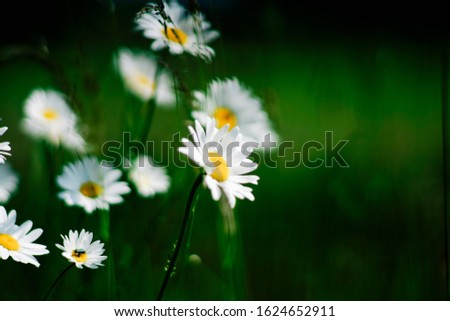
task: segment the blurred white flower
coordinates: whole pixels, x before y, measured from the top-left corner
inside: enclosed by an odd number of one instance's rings
[[[272,141],[277,141],[277,136],[271,127],[267,113],[263,109],[262,104],[260,99],[252,94],[250,90],[244,87],[236,78],[221,80],[214,80],[209,84],[205,93],[198,91],[194,92],[194,105],[198,110],[192,112],[192,116],[205,126],[209,117],[214,118],[219,129],[228,124],[230,130],[238,125],[245,141],[253,141],[259,143],[263,142],[265,135],[270,133]]]
[[[132,162],[132,166],[128,174],[129,178],[135,186],[139,194],[144,197],[151,197],[158,193],[166,193],[170,186],[170,177],[166,173],[165,168],[157,167],[149,156],[140,156]]]
[[[218,201],[222,191],[227,198],[231,208],[235,208],[236,198],[254,200],[251,188],[243,185],[248,183],[253,184],[257,184],[259,177],[255,175],[244,175],[253,171],[257,168],[257,164],[253,163],[244,153],[242,149],[243,140],[238,127],[234,127],[230,132],[228,123],[219,130],[215,124],[215,119],[206,118],[206,132],[198,121],[195,121],[195,129],[189,125],[189,130],[192,136],[192,141],[183,138],[182,143],[186,146],[179,148],[179,151],[187,156],[204,169],[206,173],[205,182],[208,187],[211,191],[213,199]],[[252,152],[249,148],[248,153]]]
[[[16,191],[19,180],[18,175],[14,172],[9,164],[3,164],[5,165],[0,165],[0,203],[6,203],[10,198],[12,194]]]
[[[92,157],[84,157],[83,159],[65,166],[61,175],[57,177],[57,184],[64,190],[58,194],[59,198],[65,201],[68,206],[78,206],[83,207],[88,214],[92,213],[96,209],[109,209],[109,204],[118,204],[123,202],[123,195],[131,192],[130,188],[126,182],[118,181],[122,174],[119,169],[113,169],[109,167],[102,166],[96,158]]]
[[[128,49],[123,48],[119,50],[116,63],[119,72],[127,88],[131,92],[143,101],[146,101],[156,96],[156,102],[158,106],[165,107],[174,107],[176,100],[175,93],[173,89],[173,81],[165,70],[161,70],[157,76],[157,61],[143,53],[134,53]],[[154,80],[157,77],[157,81]]]
[[[106,260],[108,256],[103,256],[104,250],[104,244],[99,241],[92,242],[94,233],[88,232],[83,229],[80,233],[70,230],[68,236],[60,235],[63,239],[63,245],[55,244],[57,247],[63,251],[62,255],[77,266],[75,267],[82,269],[84,266],[92,269],[96,269],[100,266],[103,266],[102,261]]]
[[[26,101],[24,109],[25,117],[22,124],[24,131],[34,138],[39,138],[44,139],[57,146],[62,145],[68,149],[80,152],[84,152],[86,143],[77,130],[77,117],[73,112],[65,100],[63,95],[53,90],[47,90],[37,89],[32,92]]]
[[[8,142],[0,142],[0,164],[4,164],[6,160],[6,157],[4,156],[10,156],[12,155],[8,152],[11,151],[10,143]],[[1,136],[6,132],[8,128],[6,127],[1,127],[0,130],[0,136]]]
[[[154,40],[151,46],[152,50],[158,51],[164,48],[168,48],[171,54],[181,54],[186,51],[192,55],[197,56],[208,61],[214,57],[214,50],[206,45],[218,38],[219,34],[216,30],[210,30],[210,24],[200,12],[193,15],[189,14],[182,6],[175,1],[168,3],[164,2],[164,12],[168,19],[166,21],[155,9],[140,16],[137,20],[137,29],[142,30],[145,37]]]
[[[34,256],[48,254],[49,252],[44,245],[33,243],[36,239],[40,237],[43,231],[42,229],[37,229],[31,230],[33,223],[30,221],[25,221],[21,226],[16,225],[16,211],[12,210],[8,215],[4,207],[0,205],[0,256],[4,261],[10,257],[14,260],[21,263],[34,265],[39,268],[40,264]]]

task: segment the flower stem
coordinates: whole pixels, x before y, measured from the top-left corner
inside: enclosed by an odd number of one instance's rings
[[[55,173],[56,169],[54,148],[49,143],[45,142],[44,141],[43,145],[45,160],[47,164],[48,174],[48,184],[49,194],[54,194],[56,190],[55,183],[55,177],[56,177]]]
[[[140,140],[144,145],[150,130],[154,114],[156,107],[156,97],[155,97],[148,101],[146,105],[147,109],[147,113],[145,117],[144,122],[141,133]]]
[[[109,300],[116,300],[117,295],[116,291],[115,274],[115,262],[113,254],[113,248],[111,234],[111,218],[109,209],[99,210],[99,216],[100,220],[99,222],[100,228],[99,232],[102,239],[104,240],[108,247],[108,258],[109,260],[107,265],[108,283],[108,296]]]
[[[157,297],[158,302],[163,298],[166,288],[171,277],[182,245],[184,236],[187,228],[190,216],[191,211],[191,207],[197,190],[203,180],[203,173],[201,173],[196,179],[191,189],[189,197],[187,202],[183,219],[179,236],[173,253],[170,259],[164,279]]]
[[[156,98],[157,97],[156,90],[156,86],[154,89],[154,94],[152,98],[145,104],[146,109],[147,107],[147,112],[142,129],[140,138],[142,143],[145,145],[145,142],[147,138],[153,120],[156,107],[157,103]],[[158,86],[159,81],[162,70],[164,66],[162,62],[165,58],[165,55],[161,57],[161,61],[157,64],[155,73],[154,78],[154,83]]]
[[[110,211],[107,209],[99,211],[100,225],[100,235],[103,239],[104,241],[108,242],[110,238]]]
[[[52,291],[55,287],[59,281],[65,274],[65,273],[73,267],[76,265],[73,263],[72,263],[64,269],[55,280],[50,288],[46,294],[44,298],[44,301],[46,301],[50,295]]]
[[[197,194],[193,201],[192,206],[191,204],[192,211],[191,209],[192,215],[190,219],[186,228],[187,231],[185,251],[188,253],[190,253],[191,236],[192,236],[193,223],[195,216],[196,210],[196,206],[198,201],[199,195]]]
[[[111,242],[110,240],[109,245],[108,255],[109,259],[107,272],[108,274],[108,294],[109,300],[117,300],[116,276],[115,269],[115,258],[113,254],[113,247],[111,246]]]

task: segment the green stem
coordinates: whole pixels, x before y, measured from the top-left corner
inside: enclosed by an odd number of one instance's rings
[[[229,205],[227,198],[223,194],[220,200],[220,209],[222,213],[222,220],[218,220],[218,236],[219,250],[223,258],[221,274],[226,281],[227,286],[223,288],[226,301],[227,300],[244,300],[247,296],[246,290],[245,269],[245,262],[241,246],[240,235],[234,211]]]
[[[154,97],[146,104],[147,114],[144,120],[144,122],[141,133],[140,140],[141,142],[145,144],[154,116],[155,111],[156,107],[156,97]]]
[[[191,237],[192,233],[192,229],[194,218],[195,215],[197,202],[198,202],[199,194],[197,194],[193,202],[192,207],[192,211],[191,209],[192,214],[191,218],[189,221],[187,228],[186,247],[185,249],[188,254],[190,251]]]
[[[56,170],[55,159],[55,155],[53,146],[46,142],[43,142],[43,145],[46,163],[47,163],[48,175],[48,185],[50,194],[54,194],[55,190],[56,190],[55,183],[56,176],[55,174]]]
[[[50,295],[52,291],[55,287],[59,281],[65,274],[65,273],[73,267],[76,265],[73,263],[72,263],[64,269],[55,280],[46,294],[43,300],[46,301]]]
[[[179,73],[166,62],[161,62],[166,69],[172,74],[173,82],[173,86],[175,90],[176,94],[176,105],[178,109],[180,103],[179,100],[179,93],[183,94],[184,100],[181,104],[185,111],[186,115],[188,119],[193,121],[191,106],[192,102],[194,99],[192,91]]]
[[[106,242],[108,242],[110,238],[110,214],[109,210],[101,210],[100,212],[99,210],[100,222],[100,235],[102,239]]]
[[[145,106],[147,110],[147,114],[145,118],[140,137],[142,143],[146,144],[145,143],[147,137],[153,120],[157,102],[156,101],[156,87],[154,90],[154,95],[145,105]],[[158,86],[159,79],[163,68],[164,67],[163,60],[164,62],[166,55],[162,55],[160,61],[157,65],[154,78],[154,83]]]
[[[108,296],[110,300],[115,300],[117,295],[116,291],[115,274],[115,262],[113,254],[113,247],[111,237],[111,225],[110,210],[99,210],[100,222],[100,236],[107,245],[108,251],[108,262],[107,266],[108,282]]]
[[[108,294],[109,300],[117,300],[116,282],[115,275],[115,259],[113,253],[113,248],[111,242],[109,242],[109,246],[108,255],[109,259],[108,266]]]
[[[175,249],[169,261],[169,265],[166,272],[164,279],[157,297],[158,301],[162,300],[167,286],[175,267],[176,261],[180,252],[183,241],[184,236],[186,232],[190,216],[192,204],[193,204],[194,197],[198,188],[203,180],[203,172],[197,178],[194,183],[191,189],[189,197],[187,202],[183,219],[179,236],[176,244]]]

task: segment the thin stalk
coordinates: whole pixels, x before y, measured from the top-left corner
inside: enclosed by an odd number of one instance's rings
[[[109,300],[117,300],[116,278],[115,269],[115,259],[113,253],[113,248],[111,242],[109,242],[108,258],[109,258],[107,273],[108,273],[108,294]]]
[[[229,205],[227,198],[223,194],[219,202],[222,215],[222,220],[217,220],[219,248],[223,261],[222,259],[221,273],[226,281],[227,286],[223,288],[223,293],[226,300],[243,300],[246,296],[245,283],[246,285],[244,262],[242,251],[239,245],[239,233],[234,211]]]
[[[191,209],[192,215],[188,223],[187,230],[186,245],[185,250],[188,254],[190,251],[191,237],[192,235],[193,223],[195,215],[196,210],[196,206],[199,198],[199,194],[197,194],[193,202],[192,207],[192,211]]]
[[[66,272],[75,266],[75,265],[76,264],[72,263],[64,269],[55,280],[46,294],[43,300],[46,301],[49,297],[52,291],[55,287],[59,281],[65,274]]]
[[[186,204],[185,211],[178,239],[173,253],[170,259],[164,279],[157,297],[158,301],[162,300],[167,286],[174,270],[175,266],[183,241],[184,236],[186,232],[190,216],[192,204],[193,204],[194,197],[197,191],[203,180],[203,173],[201,173],[196,179],[191,189],[188,200]]]
[[[106,242],[109,242],[110,236],[110,214],[109,210],[101,210],[100,212],[99,210],[100,228],[100,235],[102,239]]]
[[[115,270],[115,263],[113,253],[113,247],[111,237],[111,219],[109,210],[102,210],[99,212],[100,222],[100,237],[104,240],[108,247],[108,263],[107,267],[108,283],[108,296],[110,300],[116,300],[116,295]]]
[[[141,133],[140,140],[145,145],[146,140],[152,123],[156,107],[156,97],[154,97],[148,101],[145,105],[146,110],[147,108],[147,113],[145,117],[144,122]]]
[[[154,95],[145,105],[147,112],[142,129],[140,137],[141,141],[144,145],[151,127],[154,116],[155,111],[157,102],[156,101],[156,92],[159,80],[164,64],[163,62],[166,56],[162,55],[160,61],[157,65],[155,72],[154,79],[154,83],[156,86],[154,89]]]
[[[49,143],[45,142],[44,141],[43,145],[45,157],[45,160],[47,164],[48,174],[48,183],[50,195],[54,193],[56,189],[55,185],[56,169],[54,148]]]
[[[191,114],[191,103],[194,99],[192,91],[179,73],[166,62],[161,62],[166,69],[169,70],[172,75],[174,82],[174,88],[177,94],[176,95],[177,102],[176,103],[177,107],[179,107],[179,93],[183,94],[185,102],[181,104],[186,113],[186,117],[190,120],[194,120]]]

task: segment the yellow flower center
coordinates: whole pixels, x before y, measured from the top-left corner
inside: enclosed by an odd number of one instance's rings
[[[136,77],[138,83],[148,88],[150,88],[154,91],[156,89],[156,85],[155,82],[151,81],[146,75],[142,74],[138,74]]]
[[[215,110],[213,115],[216,120],[218,128],[221,128],[227,124],[229,124],[229,130],[230,130],[236,126],[238,122],[237,116],[228,108],[219,106]]]
[[[84,196],[91,198],[96,198],[102,194],[103,192],[103,187],[98,184],[91,181],[81,184],[80,191]]]
[[[72,256],[77,262],[82,263],[86,262],[87,258],[87,255],[85,251],[77,249],[72,251]]]
[[[208,158],[210,162],[214,164],[215,168],[211,175],[212,178],[219,182],[223,182],[227,180],[229,176],[229,169],[225,160],[220,154],[213,152],[209,152],[208,154]]]
[[[165,28],[163,31],[163,33],[168,40],[183,45],[186,43],[187,39],[187,35],[181,30],[177,28]]]
[[[54,110],[51,108],[46,108],[43,113],[44,118],[46,118],[48,120],[56,120],[54,119],[58,118],[58,113]]]
[[[0,246],[2,246],[8,250],[11,251],[15,251],[19,250],[20,246],[18,242],[15,238],[8,234],[0,234]]]

